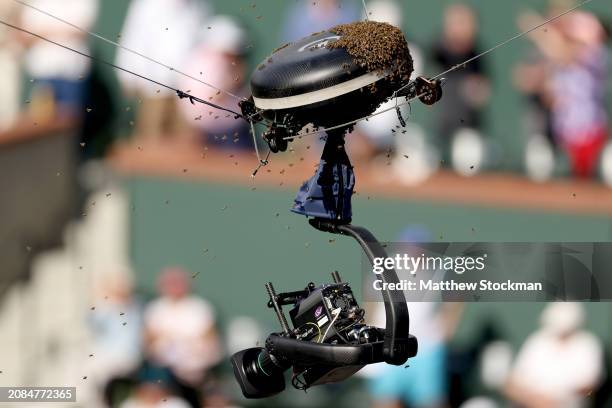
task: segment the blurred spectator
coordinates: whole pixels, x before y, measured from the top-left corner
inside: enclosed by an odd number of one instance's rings
[[[359,20],[361,8],[359,2],[338,0],[319,0],[317,1],[304,1],[294,2],[290,7],[285,18],[281,36],[281,41],[286,42],[292,42],[320,31],[326,30],[338,24],[353,22]]]
[[[439,103],[436,110],[439,114],[437,120],[438,132],[441,138],[442,157],[446,161],[450,160],[454,168],[464,175],[473,174],[482,166],[484,159],[484,147],[480,132],[482,124],[482,109],[490,98],[490,88],[485,66],[480,58],[444,76],[447,80],[444,86],[444,96]],[[448,6],[444,13],[443,30],[439,42],[432,48],[432,60],[444,70],[454,67],[479,54],[477,39],[479,26],[476,14],[468,5],[458,3]]]
[[[400,366],[380,365],[370,380],[370,391],[376,408],[397,408],[405,406],[417,408],[428,408],[447,407],[448,386],[446,376],[446,366],[447,350],[446,346],[447,334],[450,327],[445,327],[450,316],[456,315],[457,310],[453,303],[439,304],[427,302],[412,302],[408,304],[410,312],[410,332],[417,337],[419,344],[419,353],[406,364],[410,367]],[[383,323],[383,308],[379,307],[379,320]]]
[[[20,76],[18,60],[17,59],[18,47],[14,40],[14,35],[8,27],[2,26],[0,29],[0,71],[2,74],[0,77],[0,131],[10,126],[16,118],[19,109],[20,83]],[[18,10],[17,3],[10,1],[5,1],[0,4],[0,18],[6,21],[16,21]]]
[[[93,343],[92,376],[101,387],[113,378],[125,376],[136,368],[141,358],[142,311],[132,292],[132,284],[128,277],[124,274],[116,272],[105,277],[96,294],[96,307],[95,312],[90,319]]]
[[[376,408],[397,408],[407,406],[417,408],[425,407],[429,408],[446,407],[448,391],[446,362],[447,356],[447,342],[454,332],[462,310],[456,303],[409,302],[408,306],[410,313],[410,333],[417,337],[419,344],[419,350],[417,356],[408,360],[407,367],[382,364],[373,366],[375,371],[370,370],[370,391]],[[404,230],[400,237],[400,242],[428,242],[431,238],[431,233],[425,228],[418,226],[413,226]],[[383,304],[377,303],[370,323],[384,328],[385,316]]]
[[[176,69],[185,65],[185,59],[191,52],[209,11],[206,2],[195,0],[134,0],[130,4],[122,32],[120,41],[123,46]],[[176,136],[187,130],[182,117],[177,111],[178,98],[174,93],[146,81],[139,80],[126,73],[120,72],[119,77],[124,90],[128,95],[139,99],[139,106],[136,119],[135,130],[137,137],[156,141],[165,136]],[[117,58],[118,65],[165,84],[177,88],[179,75],[172,70],[119,48]]]
[[[513,74],[514,86],[526,97],[525,120],[524,127],[527,134],[527,143],[525,151],[525,163],[528,176],[537,181],[544,181],[552,177],[555,165],[554,149],[556,145],[553,135],[551,117],[550,102],[546,88],[548,72],[548,64],[544,55],[535,49],[521,62],[515,68]]]
[[[355,130],[356,136],[363,135],[373,154],[378,155],[381,180],[389,179],[389,165],[399,180],[406,184],[413,184],[423,181],[437,169],[439,161],[434,150],[427,142],[423,128],[410,118],[410,106],[404,105],[399,108],[406,121],[406,126],[402,127],[396,111],[393,109],[364,121],[358,123]],[[402,7],[400,3],[394,0],[376,0],[368,3],[369,18],[374,21],[385,22],[397,27],[402,27]],[[410,52],[413,59],[414,69],[413,78],[423,74],[424,62],[423,54],[420,48],[409,40],[411,36],[407,35]],[[393,108],[396,104],[396,100],[391,100],[378,107],[377,112]],[[354,145],[360,139],[352,137],[347,140],[349,147],[354,155],[355,151]],[[406,102],[406,97],[398,98],[398,103]]]
[[[541,317],[541,328],[529,337],[519,352],[505,390],[508,397],[521,406],[528,408],[551,408],[580,407],[585,406],[586,400],[591,393],[598,385],[603,376],[603,351],[599,339],[582,328],[584,321],[584,309],[579,303],[551,303],[544,310]]]
[[[552,126],[555,139],[568,155],[574,176],[584,178],[592,176],[600,153],[606,141],[608,121],[605,103],[608,52],[605,47],[605,31],[599,21],[592,13],[577,11],[563,18],[559,24],[552,25],[545,30],[537,30],[531,33],[529,37],[550,62],[549,80],[546,84],[550,97]],[[534,12],[523,14],[520,20],[521,29],[528,29],[542,22],[543,18]]]
[[[173,381],[172,375],[165,370],[148,366],[144,366],[140,371],[138,377],[138,382],[128,398],[119,405],[120,408],[189,408],[190,406],[188,402],[174,395],[171,389],[171,385]]]
[[[246,94],[245,87],[246,69],[246,40],[248,35],[245,30],[232,16],[217,16],[207,23],[201,40],[194,51],[188,59],[187,73],[199,72],[206,82],[235,95],[241,95]],[[181,108],[186,121],[198,129],[205,145],[233,149],[253,149],[253,143],[248,124],[243,120],[236,120],[234,115],[198,104],[182,103]],[[201,83],[196,82],[187,78],[182,78],[179,83],[181,89],[189,89],[198,97],[235,111],[238,111],[238,98]]]
[[[195,391],[198,395],[208,370],[222,359],[222,352],[217,333],[214,311],[211,305],[203,299],[190,294],[190,277],[185,271],[179,268],[170,268],[162,271],[158,281],[158,289],[161,296],[150,303],[145,309],[145,344],[147,356],[152,363],[164,367],[168,367],[181,383],[184,392]],[[190,397],[191,402],[196,397]]]
[[[526,97],[525,121],[524,126],[528,137],[525,152],[525,163],[528,176],[536,181],[544,181],[552,178],[555,168],[555,153],[558,146],[553,133],[551,107],[551,99],[547,84],[550,71],[550,62],[546,55],[535,46],[515,68],[513,72],[513,81],[516,89]],[[546,18],[551,18],[560,14],[571,7],[572,0],[550,0]],[[547,26],[559,26],[562,20],[553,20]],[[522,20],[519,18],[519,27]]]
[[[28,78],[33,81],[33,91],[31,99],[31,108],[38,120],[49,120],[57,114],[74,114],[85,111],[84,103],[86,88],[86,80],[91,68],[91,62],[82,56],[27,34],[20,34],[21,41],[26,46],[25,67]],[[29,7],[22,7],[21,19],[23,28],[89,55],[88,39],[86,34],[53,19]],[[96,21],[98,10],[98,0],[31,0],[29,4],[68,21],[86,30],[90,30]]]

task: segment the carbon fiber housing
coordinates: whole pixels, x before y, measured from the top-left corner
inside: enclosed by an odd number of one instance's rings
[[[251,88],[254,98],[278,98],[298,95],[327,88],[361,76],[367,73],[366,69],[355,64],[352,57],[343,49],[331,49],[326,47],[327,43],[341,37],[329,31],[325,31],[304,38],[294,43],[281,48],[259,65],[251,77]]]
[[[358,119],[372,113],[402,85],[398,80],[391,80],[386,74],[370,72],[363,66],[358,65],[344,48],[329,48],[325,45],[341,37],[329,31],[324,31],[302,39],[294,43],[281,48],[260,64],[251,77],[251,90],[256,108],[263,109],[262,116],[277,123],[290,124],[290,128],[299,129],[309,124],[319,127],[328,127]]]

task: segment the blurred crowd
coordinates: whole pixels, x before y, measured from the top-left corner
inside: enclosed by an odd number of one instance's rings
[[[118,110],[111,83],[101,77],[98,64],[36,37],[4,27],[0,28],[0,64],[3,74],[0,90],[0,130],[29,121],[44,125],[61,116],[70,118],[83,127],[82,141],[96,146],[85,151],[102,156],[118,133],[138,143],[191,142],[215,150],[251,150],[254,144],[247,123],[216,109],[178,99],[172,91],[119,70],[116,75],[128,107]],[[581,9],[528,34],[530,49],[525,58],[516,62],[511,80],[525,101],[521,116],[522,134],[514,135],[524,152],[523,171],[534,180],[542,181],[562,175],[580,178],[596,178],[612,184],[612,147],[609,142],[607,94],[609,73],[608,28],[595,14]],[[465,3],[453,3],[442,10],[441,31],[426,44],[410,43],[416,75],[445,70],[456,66],[460,68],[445,75],[444,97],[432,112],[432,120],[410,121],[403,129],[394,110],[357,125],[349,142],[355,158],[381,166],[390,165],[396,178],[405,183],[418,183],[444,166],[466,177],[501,166],[504,154],[489,133],[489,107],[495,83],[491,77],[492,55],[476,58],[484,49],[478,13]],[[197,0],[132,0],[129,5],[120,35],[109,40],[121,43],[113,63],[170,87],[184,90],[223,107],[236,109],[238,100],[248,96],[248,75],[252,62],[253,34],[237,11],[235,15],[214,15],[210,2]],[[100,57],[86,31],[95,31],[101,4],[98,0],[32,0],[29,7],[7,0],[0,7],[1,18],[78,51]],[[322,0],[314,2],[290,2],[279,29],[279,45],[335,25],[365,18],[365,11],[357,1]],[[372,0],[367,2],[368,18],[403,27],[403,5],[395,0]],[[517,30],[524,31],[573,6],[572,0],[551,0],[548,9],[541,14],[534,11],[521,12],[516,22]],[[410,107],[403,106],[405,116],[410,114]],[[57,16],[72,26],[49,16]],[[388,108],[393,100],[379,109]]]
[[[227,406],[227,402],[215,385],[214,368],[222,359],[224,355],[216,325],[215,311],[212,305],[200,297],[191,293],[191,276],[181,268],[171,267],[161,272],[157,282],[157,296],[144,304],[135,296],[129,274],[109,274],[97,289],[96,302],[97,306],[89,322],[92,335],[95,358],[90,369],[98,390],[101,406],[128,408],[170,407],[174,408],[212,406]]]
[[[530,39],[534,45],[533,54],[515,69],[515,84],[532,104],[527,155],[527,169],[536,178],[545,179],[551,177],[554,171],[555,151],[563,152],[567,158],[573,177],[592,178],[597,172],[597,165],[609,136],[609,120],[605,98],[609,73],[609,53],[605,46],[608,36],[604,27],[594,14],[584,11],[578,11],[547,26],[546,30],[532,32]],[[563,11],[568,2],[559,1],[551,3],[548,11],[543,16],[533,12],[523,13],[518,21],[519,28],[526,30]]]
[[[458,304],[410,303],[411,331],[419,340],[419,354],[409,361],[409,367],[384,365],[365,368],[369,384],[369,389],[376,408],[398,408],[405,407],[428,408],[432,407],[489,408],[517,407],[528,408],[558,408],[604,406],[609,402],[609,381],[606,375],[604,348],[600,339],[584,328],[585,319],[583,305],[576,303],[552,303],[547,305],[540,316],[540,327],[527,338],[515,354],[511,346],[499,337],[498,327],[492,322],[484,325],[474,344],[459,347],[451,342],[464,308]],[[378,310],[380,323],[384,322],[383,310]],[[480,384],[480,391],[474,391],[474,383]]]
[[[373,408],[496,408],[513,407],[536,408],[574,408],[604,405],[612,400],[612,384],[608,377],[606,360],[609,352],[600,338],[585,328],[586,318],[584,306],[579,303],[551,303],[545,306],[539,318],[539,327],[525,339],[518,350],[505,340],[509,333],[496,322],[484,320],[474,333],[470,342],[465,344],[453,342],[456,332],[462,321],[465,306],[458,303],[409,303],[411,333],[419,338],[419,353],[404,366],[392,366],[381,363],[361,369],[355,380],[322,390],[338,400],[338,391],[351,392],[356,386],[365,391]],[[254,345],[266,335],[259,324],[247,318],[235,318],[224,331],[219,329],[214,306],[202,297],[191,292],[192,275],[182,268],[170,267],[160,272],[157,281],[157,293],[146,301],[136,295],[129,274],[108,274],[97,288],[94,302],[96,306],[88,320],[93,346],[88,372],[95,386],[99,405],[126,408],[149,408],[232,407],[244,404],[226,364],[231,353]],[[381,303],[367,305],[367,323],[384,327],[384,309]],[[287,402],[271,401],[269,406],[283,406]],[[311,406],[306,394],[303,406]],[[411,233],[406,240],[415,238]]]

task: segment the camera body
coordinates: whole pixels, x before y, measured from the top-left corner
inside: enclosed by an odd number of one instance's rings
[[[314,341],[319,343],[339,341],[342,337],[341,332],[351,325],[354,325],[363,319],[363,309],[360,309],[349,285],[345,283],[340,284],[324,285],[313,290],[307,288],[306,297],[299,300],[289,314],[294,327],[296,339]]]
[[[299,299],[289,314],[294,328],[293,333],[297,340],[328,344],[350,344],[354,345],[367,343],[371,341],[378,341],[382,339],[382,334],[377,328],[369,327],[363,323],[365,312],[358,304],[349,285],[345,283],[326,284],[314,289],[309,284],[304,293],[305,297]],[[362,368],[364,364],[336,367],[325,366],[317,367],[297,367],[301,372],[303,385],[310,386],[336,382],[346,379]]]
[[[384,330],[363,324],[365,312],[359,305],[348,283],[340,282],[339,273],[333,272],[335,283],[318,286],[311,282],[304,290],[277,294],[269,282],[266,286],[270,295],[268,306],[275,309],[284,332],[271,334],[266,341],[266,347],[243,350],[232,357],[234,372],[245,396],[249,398],[259,398],[271,396],[283,390],[285,386],[284,372],[292,366],[293,370],[291,382],[295,388],[304,390],[312,386],[342,381],[351,376],[365,365],[371,363],[371,351],[364,356],[365,345],[372,344],[381,345],[384,337]],[[290,328],[280,308],[284,305],[293,305],[289,313],[293,329]]]

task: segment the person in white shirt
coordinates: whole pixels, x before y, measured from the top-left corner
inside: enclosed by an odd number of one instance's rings
[[[209,12],[206,2],[195,0],[133,0],[130,4],[119,42],[125,47],[156,61],[163,63],[165,67],[123,49],[118,50],[116,61],[117,65],[177,89],[181,77],[174,69],[181,70],[195,45]],[[147,81],[135,79],[130,74],[119,72],[119,79],[125,94],[139,99],[139,107],[136,122],[136,137],[157,140],[162,137],[179,135],[187,129],[184,121],[177,111],[178,97],[170,91]],[[195,77],[200,77],[199,72],[186,72]],[[195,86],[199,82],[193,81],[191,85]]]
[[[161,296],[152,302],[146,307],[144,316],[145,338],[145,348],[147,356],[153,363],[170,368],[179,379],[188,384],[196,387],[200,385],[204,379],[207,369],[219,362],[222,356],[222,352],[217,333],[213,308],[208,302],[201,298],[190,294],[190,277],[185,271],[179,268],[169,268],[162,272],[158,281],[158,289]]]
[[[523,345],[518,355],[504,391],[509,399],[523,407],[530,408],[573,408],[585,406],[589,394],[598,386],[603,374],[603,352],[600,340],[594,335],[583,329],[584,317],[583,307],[577,303],[551,303],[544,310],[541,319],[541,328],[530,336]]]

